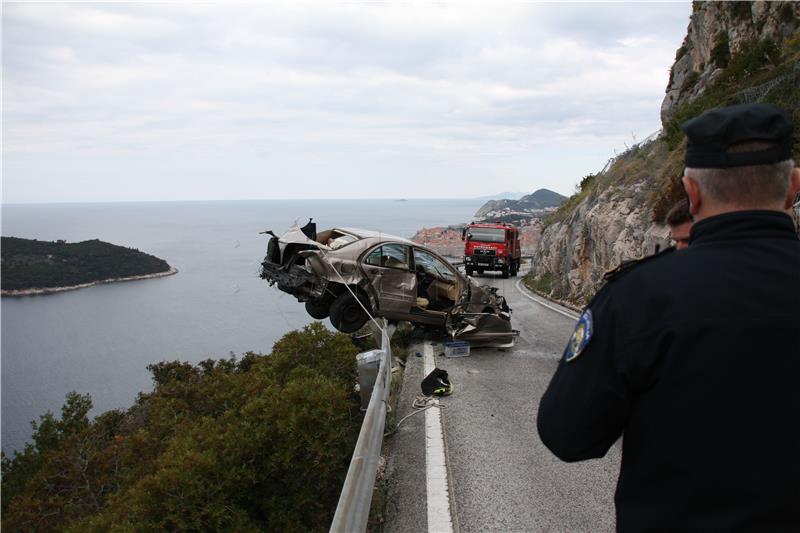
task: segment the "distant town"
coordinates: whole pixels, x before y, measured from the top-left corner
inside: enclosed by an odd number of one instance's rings
[[[527,255],[532,254],[540,238],[543,219],[558,208],[567,198],[547,189],[540,189],[518,199],[508,199],[488,200],[475,214],[471,222],[496,222],[513,224],[519,228],[522,254]],[[411,240],[430,248],[447,257],[458,258],[463,255],[462,229],[471,221],[465,221],[443,227],[423,228],[416,232]]]

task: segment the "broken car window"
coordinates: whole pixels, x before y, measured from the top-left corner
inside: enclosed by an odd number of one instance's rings
[[[377,247],[367,254],[364,260],[365,264],[390,268],[408,270],[408,261],[407,246],[400,244],[386,244]]]
[[[415,248],[414,253],[415,264],[418,271],[421,270],[427,274],[431,275],[438,279],[450,282],[454,282],[456,278],[451,269],[442,261],[430,254]]]
[[[406,246],[399,244],[384,244],[382,247],[382,266],[390,268],[408,269],[408,263]]]
[[[367,254],[364,260],[365,264],[373,266],[381,266],[381,247],[379,246]]]

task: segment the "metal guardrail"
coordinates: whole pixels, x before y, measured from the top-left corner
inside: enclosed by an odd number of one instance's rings
[[[394,328],[388,329],[384,322],[384,327],[381,332],[381,348],[382,354],[376,379],[343,487],[333,520],[330,527],[330,532],[345,533],[364,532],[367,525],[382,444],[392,376],[392,357],[390,339]]]

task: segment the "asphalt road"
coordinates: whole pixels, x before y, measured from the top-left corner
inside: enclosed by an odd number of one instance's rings
[[[447,370],[455,387],[454,394],[441,401],[450,483],[451,512],[456,530],[464,532],[614,531],[613,496],[621,457],[618,442],[603,459],[570,464],[561,462],[541,443],[536,430],[536,417],[539,401],[547,386],[574,326],[575,320],[531,300],[516,288],[517,278],[504,279],[484,277],[480,281],[497,285],[513,310],[512,323],[521,332],[515,347],[507,350],[474,349],[468,358],[444,358],[441,346],[436,347],[436,366]],[[424,456],[419,449],[424,443],[423,414],[409,418],[387,445],[387,531],[426,531],[425,510]],[[407,414],[422,377],[420,358],[410,357],[398,414]]]

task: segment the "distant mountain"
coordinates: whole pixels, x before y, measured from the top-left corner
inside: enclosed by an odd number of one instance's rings
[[[521,198],[527,194],[524,192],[503,192],[493,195],[476,197],[475,199],[480,200],[489,200],[508,199],[517,200]]]
[[[504,216],[510,214],[519,214],[528,218],[533,218],[541,215],[560,206],[567,199],[566,197],[548,189],[540,189],[532,193],[524,196],[518,200],[508,199],[501,199],[491,200],[485,203],[475,214],[475,219],[481,219],[492,216]]]
[[[530,194],[522,197],[519,201],[520,205],[530,209],[542,209],[550,207],[558,207],[568,198],[553,191],[546,189],[540,189]]]

